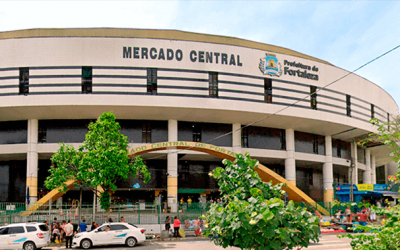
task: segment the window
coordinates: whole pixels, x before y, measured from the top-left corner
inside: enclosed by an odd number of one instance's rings
[[[111,225],[110,231],[124,230],[128,230],[128,227],[127,227],[123,225],[118,225],[118,224],[116,225]]]
[[[23,227],[22,226],[20,227],[10,227],[8,231],[8,234],[16,234],[25,233],[25,231]]]
[[[281,142],[281,150],[286,150],[286,134],[285,130],[281,130],[281,134],[280,138]]]
[[[36,227],[32,226],[26,226],[27,232],[33,232],[37,231]]]
[[[341,143],[339,143],[337,149],[337,156],[338,158],[342,158],[342,152],[341,154],[342,150],[342,146],[343,147]]]
[[[43,225],[39,225],[39,229],[42,231],[49,231],[48,227],[47,226],[42,224]]]
[[[148,68],[147,71],[147,93],[153,95],[157,95],[157,69],[153,68]]]
[[[25,68],[19,68],[19,94],[22,95],[28,95],[29,93],[29,68],[27,67],[23,67]]]
[[[9,228],[3,228],[1,229],[0,230],[0,235],[4,235],[8,234],[8,232]]]
[[[82,67],[82,93],[92,93],[92,67],[90,67],[84,66],[86,67]]]
[[[142,137],[142,143],[151,143],[151,129],[150,122],[143,122]]]
[[[314,135],[316,134],[312,135],[314,136],[313,143],[313,153],[318,154],[318,135]]]
[[[317,92],[317,87],[315,86],[310,86],[310,94],[311,100],[310,105],[311,103],[311,108],[316,110],[317,108],[317,95],[316,90]]]
[[[309,170],[308,176],[309,178],[309,185],[313,185],[313,170],[311,170],[313,169]]]
[[[47,139],[47,127],[40,127],[39,125],[38,136],[38,142],[41,143],[45,143]]]
[[[192,126],[193,130],[193,141],[196,142],[201,142],[201,127],[199,126],[192,125],[194,126]]]
[[[209,96],[212,97],[218,97],[218,73],[216,72],[210,72],[209,75]]]
[[[247,148],[249,147],[248,142],[248,131],[249,131],[248,127],[244,127],[246,128],[242,128],[242,130],[240,131],[242,131],[241,135],[242,143],[241,143],[243,148]]]
[[[350,117],[351,117],[351,97],[350,95],[346,95],[346,115]]]
[[[371,119],[375,118],[374,117],[374,104],[371,104]]]
[[[270,103],[272,103],[272,80],[270,79],[264,79],[264,94],[265,102]]]

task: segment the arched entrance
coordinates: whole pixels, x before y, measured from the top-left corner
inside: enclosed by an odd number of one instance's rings
[[[235,161],[235,153],[229,150],[214,145],[196,142],[178,141],[173,142],[163,142],[144,145],[139,147],[133,148],[128,151],[128,156],[132,157],[155,151],[180,149],[181,150],[190,150],[202,152],[215,156],[222,159],[227,159],[231,161]],[[309,204],[315,206],[316,202],[294,185],[273,171],[261,164],[259,164],[256,170],[264,182],[272,181],[273,184],[284,183],[283,189],[288,193],[289,199],[298,202],[304,202]],[[64,194],[55,189],[54,189],[41,199],[33,206],[28,209],[30,211],[34,211],[43,204],[47,204],[51,198],[53,202]],[[177,183],[177,177],[168,178],[168,182],[167,186],[168,190],[168,195],[177,195],[178,190]],[[322,207],[318,205],[318,210],[325,214],[329,213]],[[68,188],[71,189],[74,185],[74,181],[70,180],[68,183]]]

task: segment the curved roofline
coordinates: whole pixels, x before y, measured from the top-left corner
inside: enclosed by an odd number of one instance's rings
[[[159,29],[142,29],[120,28],[36,28],[34,29],[29,29],[9,31],[0,32],[0,39],[40,38],[47,37],[95,37],[118,38],[139,38],[162,39],[186,41],[210,43],[236,46],[267,51],[289,55],[318,62],[326,64],[330,66],[336,67],[350,73],[350,71],[343,69],[328,62],[299,52],[286,48],[235,37],[197,33],[177,30]],[[398,107],[397,103],[389,93],[380,86],[363,77],[353,73],[358,76],[377,86],[389,95],[390,97]]]
[[[48,28],[37,28],[35,29],[30,29],[10,31],[0,32],[0,39],[36,38],[47,37],[87,37],[132,38],[139,38],[162,39],[212,43],[237,46],[274,52],[298,57],[319,62],[322,63],[333,66],[331,63],[293,50],[273,45],[256,42],[244,39],[226,36],[214,35],[175,30],[151,29],[109,28]]]

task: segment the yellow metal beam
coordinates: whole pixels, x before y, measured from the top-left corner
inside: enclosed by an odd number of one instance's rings
[[[128,152],[128,156],[132,157],[144,154],[149,152],[162,150],[173,149],[193,150],[194,151],[204,152],[222,159],[227,159],[231,161],[235,161],[235,153],[229,150],[214,145],[196,142],[177,141],[175,142],[163,142],[150,144],[131,149]],[[284,183],[283,189],[289,194],[289,198],[294,201],[306,203],[318,209],[322,214],[329,215],[328,211],[319,205],[311,198],[298,188],[296,187],[295,183],[288,181],[273,171],[261,164],[260,163],[256,169],[255,169],[262,179],[263,181],[267,182],[272,181],[273,184]],[[32,212],[38,209],[41,205],[48,203],[51,197],[53,202],[64,194],[58,190],[54,189],[27,210],[31,212],[23,215],[28,215]],[[169,188],[174,189],[174,183],[178,181],[171,178],[169,178]],[[70,180],[66,183],[69,191],[74,185],[75,181]],[[99,190],[100,194],[103,190]]]

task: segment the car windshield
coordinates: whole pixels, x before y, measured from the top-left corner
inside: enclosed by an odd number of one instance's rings
[[[129,223],[128,224],[130,225],[136,228],[137,228],[137,226],[133,224]]]

